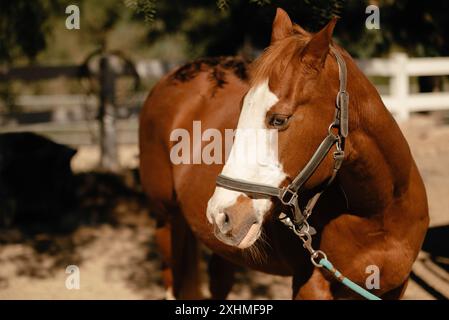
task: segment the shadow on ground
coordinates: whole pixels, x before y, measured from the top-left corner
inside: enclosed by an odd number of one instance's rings
[[[430,254],[433,261],[440,263],[442,268],[449,272],[449,225],[440,226],[431,228],[428,231],[423,245],[422,250]]]
[[[131,298],[138,297],[152,299],[164,299],[165,293],[162,282],[161,261],[154,238],[154,221],[150,216],[146,199],[142,191],[136,170],[129,170],[117,175],[98,172],[81,173],[74,175],[73,187],[73,197],[57,215],[40,215],[34,211],[30,217],[24,213],[8,227],[0,227],[0,266],[14,266],[14,274],[7,275],[0,273],[0,289],[9,287],[12,276],[45,281],[57,278],[67,266],[74,264],[85,270],[96,274],[94,269],[102,269],[97,277],[104,277],[100,284],[95,284],[95,289],[102,287],[107,290],[107,281],[117,281],[123,283],[133,294]],[[286,284],[282,278],[276,279],[241,268],[237,272],[233,298],[257,298],[262,299],[279,298],[279,291],[285,291]],[[210,254],[204,249],[202,256],[202,270],[206,271]],[[206,276],[203,286],[207,287]]]
[[[411,279],[418,283],[421,287],[438,300],[447,300],[449,297],[449,245],[449,225],[444,225],[430,228],[427,233],[422,248],[422,252],[418,258],[413,271],[411,275]]]
[[[160,275],[155,271],[159,264],[159,258],[152,236],[153,224],[149,216],[147,203],[144,195],[141,191],[136,170],[129,170],[118,175],[99,172],[90,172],[73,175],[73,188],[72,197],[58,213],[50,216],[36,212],[24,212],[7,227],[0,227],[0,264],[7,262],[14,264],[16,276],[40,279],[52,277],[70,264],[81,266],[86,262],[84,251],[102,236],[102,230],[124,234],[129,234],[139,254],[129,256],[128,262],[117,259],[117,263],[107,266],[113,272],[119,272],[131,289],[142,290],[156,284],[161,285]],[[1,249],[20,246],[32,250],[21,250],[19,254],[5,255]],[[0,288],[8,285],[8,279],[0,276]],[[133,238],[137,234],[142,235],[137,239]]]

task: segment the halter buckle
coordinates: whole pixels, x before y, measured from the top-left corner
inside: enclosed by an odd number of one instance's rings
[[[336,100],[336,104],[339,109],[347,107],[349,103],[349,94],[345,91],[340,91],[337,93]]]
[[[349,98],[349,94],[345,91],[339,91],[336,98],[336,103],[338,112],[338,116],[340,128],[340,133],[343,137],[347,137],[348,133],[348,112]]]
[[[342,149],[338,150],[333,153],[334,163],[334,170],[338,170],[340,169],[342,164],[344,160],[345,153]]]
[[[285,187],[283,190],[279,199],[280,199],[281,203],[287,206],[293,206],[295,205],[294,202],[297,201],[298,195],[295,191],[291,190],[289,187]]]

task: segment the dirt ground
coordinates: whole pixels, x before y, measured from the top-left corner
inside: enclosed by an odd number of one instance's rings
[[[77,192],[78,205],[63,215],[60,220],[46,223],[18,226],[0,231],[0,299],[162,299],[165,295],[159,270],[160,262],[153,238],[154,224],[147,211],[145,200],[137,186],[135,170],[127,170],[122,178],[92,171],[98,159],[98,150],[94,147],[82,147],[73,160],[72,166],[77,174],[78,187]],[[447,246],[441,247],[449,235],[445,226],[449,225],[449,125],[444,123],[439,115],[416,115],[401,126],[408,140],[427,187],[432,225],[436,231],[432,235],[434,242],[428,241],[413,270],[413,274],[404,299],[432,299],[449,297],[448,254]],[[229,299],[290,299],[290,278],[273,276],[241,269]],[[120,156],[123,166],[131,169],[137,166],[137,146],[123,146],[120,150]],[[68,265],[77,265],[80,271],[80,290],[68,290],[65,284],[68,275],[65,271]],[[434,252],[434,247],[441,251]]]

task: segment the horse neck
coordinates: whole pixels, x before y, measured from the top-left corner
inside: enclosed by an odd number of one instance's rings
[[[350,121],[349,125],[350,131],[347,141],[347,159],[340,173],[340,184],[345,193],[350,210],[358,214],[373,214],[380,213],[407,190],[411,167],[413,162],[408,145],[401,131],[391,115],[384,105],[375,88],[358,68],[351,59],[348,63],[348,91],[350,95],[349,117]]]

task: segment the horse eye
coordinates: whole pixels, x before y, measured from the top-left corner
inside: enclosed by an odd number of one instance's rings
[[[270,127],[278,128],[282,128],[286,126],[290,117],[283,115],[272,115],[270,118],[268,123]]]

